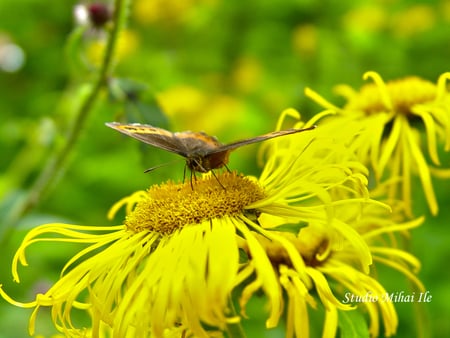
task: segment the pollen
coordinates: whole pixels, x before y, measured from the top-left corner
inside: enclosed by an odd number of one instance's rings
[[[384,84],[381,79],[374,79],[376,83],[367,84],[363,86],[358,94],[350,99],[345,108],[353,110],[362,110],[368,115],[380,112],[385,112],[392,111],[400,114],[409,115],[413,106],[433,101],[436,99],[438,90],[436,85],[429,81],[413,76],[395,80],[389,81]]]
[[[128,229],[135,232],[148,231],[153,231],[164,235],[169,234],[182,227],[201,223],[207,220],[242,214],[247,206],[263,198],[264,194],[263,189],[253,180],[244,176],[229,172],[214,176],[206,176],[191,183],[189,182],[178,184],[171,182],[151,187],[144,198],[138,202],[134,210],[126,217],[125,224]]]

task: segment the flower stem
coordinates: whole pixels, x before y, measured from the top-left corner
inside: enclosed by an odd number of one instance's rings
[[[226,326],[227,328],[228,337],[233,338],[246,338],[246,335],[244,331],[240,321],[236,321],[238,322],[228,322]],[[234,306],[233,300],[230,298],[228,304],[229,302],[229,307],[232,315],[237,316],[236,310]]]
[[[47,162],[25,197],[18,202],[11,210],[4,224],[9,225],[3,237],[2,235],[3,240],[7,240],[10,233],[19,220],[34,208],[63,175],[68,159],[76,144],[83,128],[103,87],[105,86],[114,66],[113,57],[119,34],[125,24],[126,18],[126,14],[130,0],[115,0],[114,8],[113,23],[112,29],[108,37],[105,52],[96,78],[89,94],[85,97],[67,134],[65,143],[60,147],[56,149],[54,153]]]

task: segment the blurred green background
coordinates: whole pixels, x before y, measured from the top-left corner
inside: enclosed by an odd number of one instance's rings
[[[120,36],[114,78],[110,78],[110,91],[102,93],[82,132],[62,177],[44,200],[13,229],[5,222],[1,222],[0,282],[11,296],[23,301],[31,300],[35,291],[46,287],[76,248],[66,245],[38,246],[30,251],[30,267],[21,269],[22,284],[13,284],[10,269],[12,256],[27,230],[37,225],[54,221],[90,225],[121,224],[122,213],[113,221],[106,220],[106,211],[116,200],[137,190],[171,179],[182,180],[183,160],[147,175],[142,172],[146,168],[176,159],[176,155],[155,150],[105,127],[104,123],[126,116],[137,122],[148,122],[174,130],[203,130],[225,142],[253,136],[273,130],[280,112],[292,106],[308,118],[321,110],[305,97],[303,91],[307,85],[335,103],[341,102],[332,92],[333,85],[344,83],[360,88],[364,71],[375,70],[386,80],[415,74],[435,82],[440,74],[449,70],[450,50],[450,0],[420,2],[400,0],[360,1],[264,0],[137,0],[132,2],[127,28]],[[77,6],[91,3],[74,1],[0,0],[0,200],[0,219],[4,219],[10,210],[24,195],[56,146],[61,142],[91,84],[102,53],[106,33],[82,23],[83,12]],[[432,218],[425,208],[418,208],[417,215],[426,214],[427,220],[424,226],[412,232],[411,250],[424,263],[420,276],[434,298],[424,307],[432,337],[450,337],[450,273],[447,267],[450,256],[449,220],[450,186],[448,180],[435,183],[441,207],[440,216]],[[16,308],[0,299],[0,337],[26,337],[26,328],[30,311]],[[249,174],[258,174],[260,169],[255,160],[256,146],[249,146],[231,155],[230,167]],[[416,337],[416,332],[412,306],[400,304],[398,337]],[[399,274],[386,270],[383,276],[394,291],[406,283]],[[283,337],[282,331],[262,331],[252,327],[255,337]],[[40,323],[39,332],[50,336],[54,331],[51,326]],[[450,156],[443,154],[443,164],[449,166]]]

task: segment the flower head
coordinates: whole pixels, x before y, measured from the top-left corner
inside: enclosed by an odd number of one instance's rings
[[[13,261],[13,277],[19,282],[17,267],[19,262],[26,265],[25,249],[37,241],[85,242],[88,246],[67,262],[58,281],[44,294],[37,295],[34,302],[16,303],[0,288],[0,294],[14,305],[34,308],[29,327],[32,334],[39,307],[51,307],[53,320],[58,329],[68,336],[78,336],[86,332],[72,324],[71,313],[75,308],[85,310],[91,318],[93,335],[97,335],[106,324],[117,337],[162,337],[173,331],[205,338],[219,333],[246,317],[246,304],[256,291],[262,291],[268,300],[266,328],[278,326],[282,315],[287,314],[286,336],[309,336],[308,308],[324,308],[324,335],[332,336],[336,331],[340,311],[355,311],[355,306],[341,302],[341,288],[357,293],[385,291],[380,283],[369,275],[373,259],[369,243],[356,223],[366,206],[371,205],[381,207],[379,203],[370,200],[367,193],[366,168],[354,159],[354,155],[332,138],[319,137],[312,131],[268,141],[263,147],[261,157],[266,163],[259,179],[227,172],[204,176],[191,183],[175,184],[170,182],[134,193],[118,202],[111,210],[110,217],[120,208],[125,206],[127,215],[123,225],[108,227],[94,227],[60,224],[47,224],[34,229],[26,236]],[[378,334],[378,310],[381,312],[387,335],[394,333],[397,325],[395,310],[392,305],[369,307],[372,333]],[[228,298],[238,289],[240,312],[235,314]],[[289,109],[283,116],[296,113]],[[382,232],[389,232],[381,223]]]
[[[325,137],[319,132],[311,138],[321,141],[309,143],[308,135],[303,135],[304,142],[292,138],[278,140],[279,144],[268,145],[268,159],[260,180],[268,196],[279,196],[276,201],[268,204],[263,198],[252,205],[262,212],[257,222],[251,224],[255,234],[248,234],[241,246],[248,254],[249,260],[241,271],[243,280],[251,276],[257,276],[244,289],[240,304],[244,309],[246,303],[256,290],[263,289],[272,301],[271,309],[280,313],[284,310],[284,302],[278,293],[286,293],[286,301],[287,337],[309,337],[308,308],[318,309],[321,302],[324,315],[323,336],[334,337],[344,312],[356,310],[356,306],[344,302],[345,292],[357,295],[374,294],[380,298],[388,292],[372,273],[373,262],[377,261],[401,272],[423,290],[423,286],[414,274],[418,271],[420,264],[413,256],[385,240],[383,236],[393,237],[396,232],[406,231],[419,225],[424,219],[399,224],[386,205],[368,199],[366,188],[366,170],[341,143],[332,137]],[[396,333],[398,321],[393,303],[371,302],[360,305],[365,306],[370,318],[370,336],[378,336],[380,329],[380,313],[387,337]],[[275,322],[267,321],[267,327],[276,326],[278,316],[274,316]],[[302,154],[296,163],[295,152]],[[306,224],[298,224],[299,220],[307,220]]]
[[[409,77],[385,83],[376,72],[368,72],[363,77],[372,79],[373,83],[365,85],[357,92],[347,86],[338,86],[336,90],[347,99],[347,103],[341,108],[332,105],[310,89],[306,89],[306,94],[329,111],[337,113],[322,124],[322,130],[333,133],[336,137],[345,139],[364,164],[371,166],[378,181],[390,181],[386,189],[390,201],[401,199],[405,202],[405,212],[411,214],[412,176],[418,175],[431,212],[437,214],[438,208],[431,180],[432,173],[438,176],[448,176],[450,171],[434,169],[433,165],[439,166],[438,145],[443,144],[446,151],[450,151],[450,96],[445,83],[450,77],[450,73],[443,73],[436,84],[417,77]]]
[[[106,3],[97,2],[87,5],[79,4],[74,7],[74,14],[75,18],[80,25],[84,25],[91,24],[93,27],[100,28],[104,27],[111,19],[113,14],[113,9]]]
[[[14,268],[19,260],[26,265],[24,250],[35,241],[47,241],[46,234],[55,233],[63,237],[66,242],[80,242],[91,244],[66,264],[60,280],[43,295],[38,295],[35,302],[23,305],[33,307],[52,306],[55,314],[54,320],[59,330],[68,335],[74,334],[71,321],[63,314],[73,308],[89,309],[95,328],[103,322],[113,327],[113,331],[124,337],[131,332],[137,337],[147,337],[150,333],[156,336],[162,336],[165,330],[175,327],[187,320],[196,336],[206,336],[205,332],[200,323],[223,329],[227,321],[234,319],[227,316],[227,303],[238,269],[238,250],[233,223],[230,219],[243,212],[245,207],[263,196],[263,191],[256,183],[242,176],[227,173],[218,176],[220,185],[213,176],[198,180],[193,191],[189,183],[179,184],[168,183],[135,193],[119,202],[113,211],[126,204],[130,211],[123,225],[112,227],[91,227],[60,224],[48,224],[32,230],[25,239],[15,258]],[[101,251],[88,258],[91,253],[103,247]],[[14,269],[14,279],[19,282],[19,276]],[[86,290],[89,298],[84,299]],[[34,314],[31,323],[35,321]]]

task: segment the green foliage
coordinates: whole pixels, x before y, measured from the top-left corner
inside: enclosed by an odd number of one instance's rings
[[[338,325],[341,333],[340,338],[359,338],[370,337],[368,329],[367,324],[364,319],[362,313],[358,311],[339,311],[338,319],[339,323]]]

